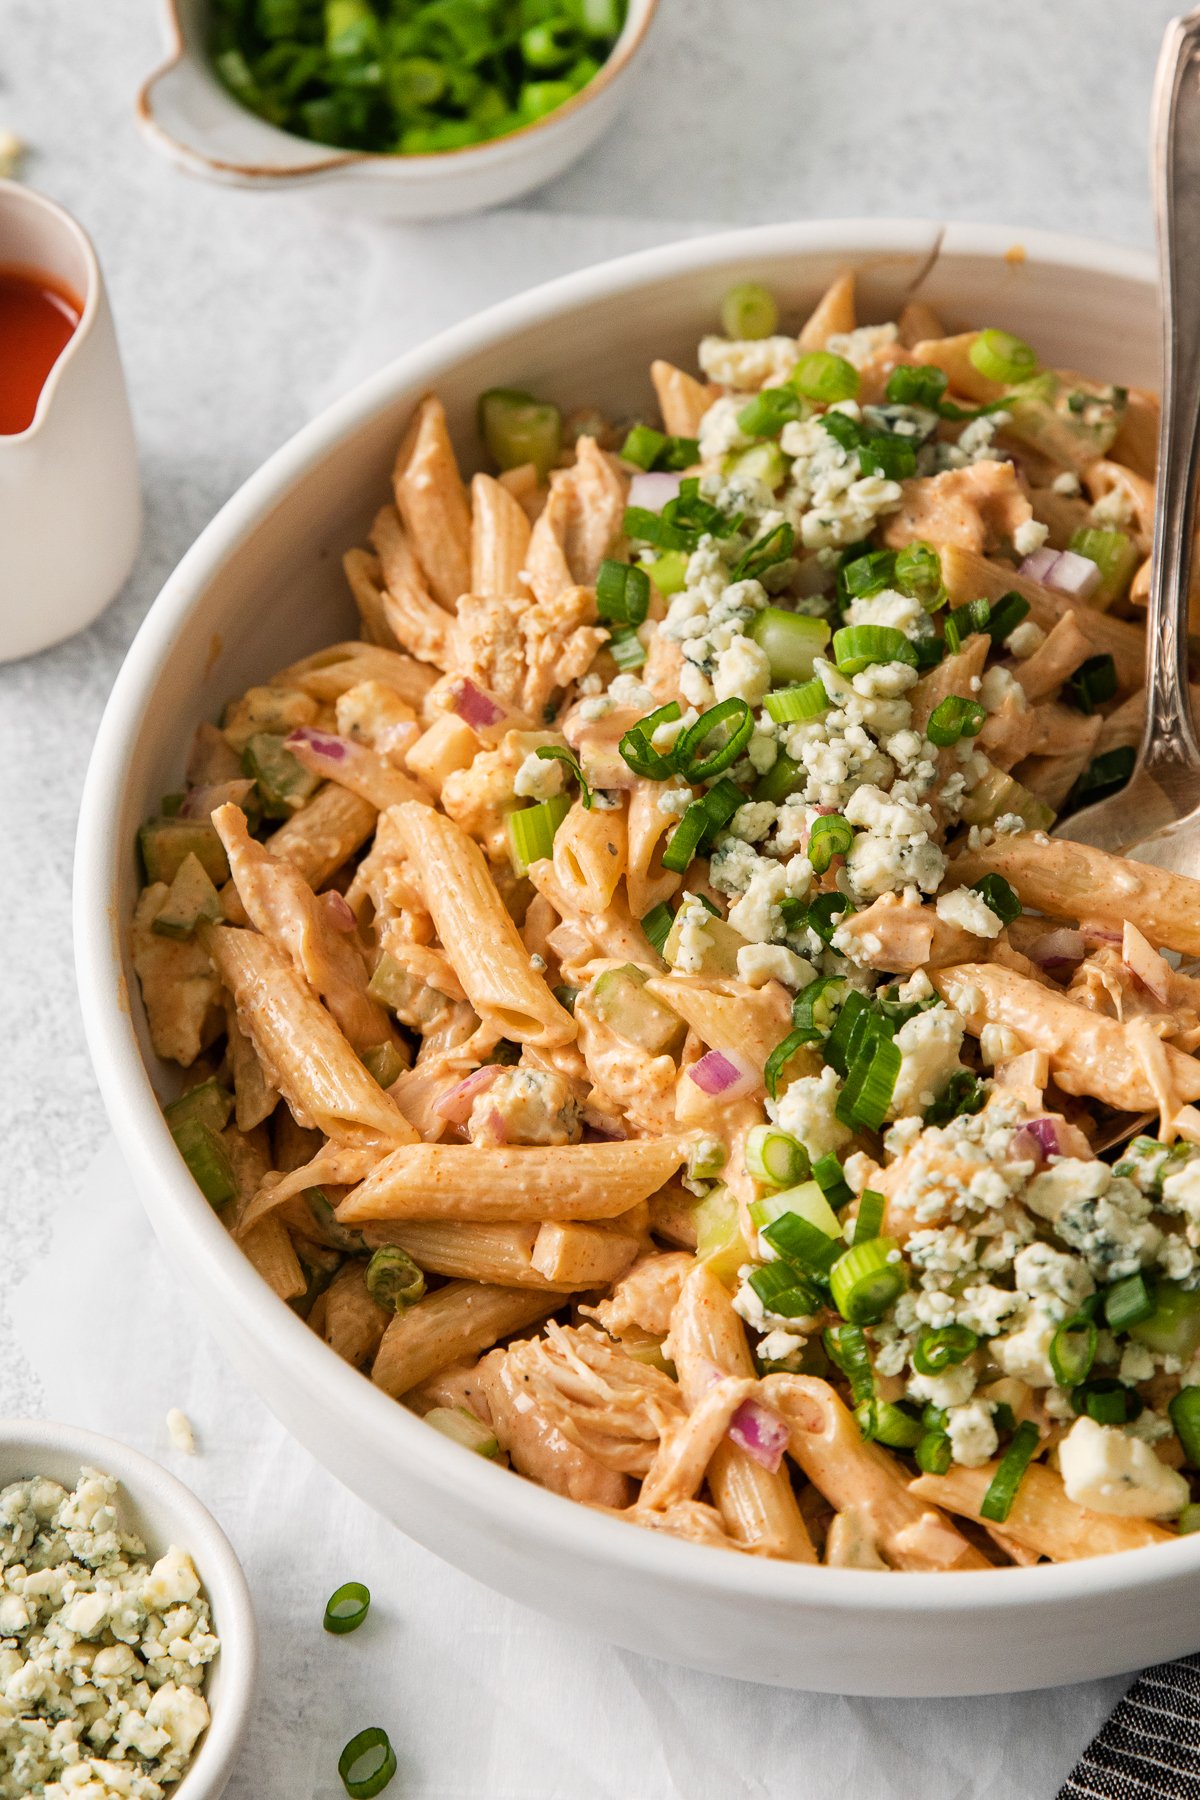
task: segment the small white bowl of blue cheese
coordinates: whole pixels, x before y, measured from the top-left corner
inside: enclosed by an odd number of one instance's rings
[[[75,1427],[27,1420],[0,1420],[0,1800],[215,1800],[228,1783],[248,1720],[255,1686],[256,1632],[249,1591],[234,1552],[216,1522],[190,1491],[148,1458],[118,1442]]]

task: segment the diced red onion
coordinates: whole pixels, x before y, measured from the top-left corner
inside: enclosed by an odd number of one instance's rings
[[[494,1107],[488,1112],[487,1123],[489,1135],[497,1145],[507,1145],[507,1133],[505,1121],[499,1110]]]
[[[1053,1118],[1044,1117],[1025,1123],[1014,1135],[1011,1148],[1014,1159],[1020,1161],[1032,1161],[1040,1167],[1051,1155],[1060,1154],[1060,1148],[1057,1123]]]
[[[1123,933],[1104,926],[1085,921],[1080,928],[1086,943],[1090,945],[1121,944],[1123,940]]]
[[[224,804],[231,803],[240,806],[254,786],[253,779],[236,779],[229,782],[192,788],[186,793],[180,808],[180,816],[191,819],[207,819],[215,809]]]
[[[336,930],[346,933],[353,932],[357,925],[355,914],[342,894],[335,890],[328,890],[319,897],[326,910],[330,922]]]
[[[1127,925],[1123,938],[1123,961],[1137,982],[1148,991],[1158,1003],[1166,1007],[1170,999],[1170,969],[1164,959],[1135,928]]]
[[[1071,597],[1086,599],[1096,590],[1102,580],[1102,571],[1094,561],[1069,550],[1057,551],[1046,545],[1024,559],[1019,568],[1019,574]]]
[[[305,748],[328,760],[338,762],[345,760],[348,754],[349,747],[345,740],[335,735],[322,732],[311,727],[303,726],[293,731],[285,741],[285,747],[291,750]]]
[[[591,1106],[583,1106],[579,1112],[580,1121],[598,1136],[611,1141],[622,1141],[628,1136],[621,1122]]]
[[[1081,931],[1068,928],[1061,928],[1043,934],[1030,945],[1028,953],[1031,959],[1042,968],[1047,970],[1079,964],[1086,954],[1086,941]]]
[[[760,1078],[756,1071],[716,1050],[710,1050],[687,1070],[689,1078],[706,1095],[734,1100],[742,1097],[753,1090]]]
[[[643,472],[634,476],[631,482],[628,498],[628,505],[657,512],[670,501],[678,497],[682,475],[664,472]]]
[[[780,1415],[757,1401],[751,1399],[743,1402],[733,1414],[727,1433],[729,1439],[761,1466],[773,1474],[779,1469],[789,1436],[788,1426]]]
[[[504,709],[501,705],[469,679],[464,679],[459,685],[454,710],[466,723],[474,728],[489,728],[499,723],[504,718]]]
[[[451,1123],[461,1125],[467,1123],[475,1098],[480,1094],[488,1090],[500,1073],[501,1065],[487,1064],[474,1071],[435,1101],[432,1108],[435,1114]]]

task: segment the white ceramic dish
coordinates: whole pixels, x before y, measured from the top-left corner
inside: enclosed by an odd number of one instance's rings
[[[998,323],[1033,342],[1047,359],[1126,381],[1154,384],[1157,363],[1155,286],[1149,257],[1076,238],[1013,235],[994,228],[863,222],[770,227],[672,246],[585,271],[501,306],[393,363],[298,434],[228,503],[171,577],[139,633],[109,700],[84,794],[76,865],[75,938],[83,1009],[93,1058],[111,1118],[157,1233],[236,1364],[298,1438],[346,1484],[417,1540],[504,1593],[640,1651],[719,1672],[800,1688],[897,1695],[980,1693],[1078,1681],[1193,1650],[1199,1636],[1200,1538],[1090,1562],[984,1574],[888,1574],[808,1568],[719,1554],[602,1518],[477,1459],[430,1431],[347,1367],[265,1288],[204,1202],[175,1152],[155,1100],[171,1083],[148,1050],[126,951],[126,925],[135,898],[134,835],[137,824],[178,781],[193,723],[216,714],[226,697],[350,628],[337,555],[361,538],[386,485],[395,444],[413,402],[431,386],[440,390],[466,467],[479,455],[473,425],[476,393],[492,384],[534,389],[571,406],[593,401],[619,412],[650,404],[646,367],[654,354],[690,364],[729,284],[748,277],[769,283],[796,324],[835,271],[859,267],[864,318],[889,319],[915,285],[953,321]]]
[[[116,1440],[73,1426],[25,1419],[0,1419],[0,1487],[38,1473],[73,1488],[83,1465],[115,1476],[122,1486],[118,1497],[121,1525],[141,1536],[152,1556],[162,1555],[172,1543],[190,1553],[210,1604],[214,1628],[222,1646],[212,1665],[204,1691],[212,1718],[184,1777],[170,1789],[171,1800],[217,1800],[230,1780],[248,1724],[254,1696],[257,1661],[257,1634],[250,1594],[234,1550],[213,1517],[184,1485],[148,1458]]]
[[[383,155],[334,150],[275,128],[237,103],[222,86],[209,65],[204,36],[209,0],[161,0],[168,57],[145,81],[137,100],[137,120],[148,141],[184,171],[223,183],[270,193],[302,188],[318,201],[374,217],[409,220],[443,217],[501,204],[547,182],[580,157],[610,125],[627,98],[635,61],[646,40],[659,0],[629,0],[625,27],[599,74],[577,96],[546,117],[495,141],[437,154]]]

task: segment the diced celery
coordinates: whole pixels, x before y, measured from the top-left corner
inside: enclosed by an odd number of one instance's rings
[[[1129,1334],[1154,1351],[1168,1354],[1188,1360],[1200,1349],[1200,1291],[1189,1291],[1173,1280],[1165,1279],[1156,1283],[1154,1288],[1155,1310],[1151,1316],[1129,1328]]]
[[[411,1029],[430,1030],[453,1003],[449,997],[410,972],[406,966],[387,952],[382,952],[368,985],[369,994],[391,1010],[399,1021]]]
[[[242,755],[243,771],[256,782],[264,814],[272,819],[290,817],[314,792],[321,778],[305,768],[286,748],[284,738],[271,733],[257,732],[248,740]]]
[[[1048,830],[1056,816],[1055,812],[1009,775],[990,765],[988,770],[965,797],[961,807],[961,817],[968,824],[981,825],[988,824],[1005,814],[1018,814],[1024,821],[1028,830]]]
[[[730,453],[723,462],[723,474],[726,479],[755,481],[773,491],[783,484],[789,467],[788,460],[774,441],[762,441],[743,450]]]
[[[667,550],[655,559],[645,562],[641,565],[659,592],[665,596],[672,595],[686,588],[688,556],[684,550]]]
[[[704,941],[700,968],[689,968],[688,972],[713,977],[737,977],[737,950],[745,946],[746,940],[725,921],[714,915],[705,918],[702,929]],[[665,941],[662,952],[664,959],[671,968],[675,968],[679,959],[685,909],[680,908]]]
[[[205,1197],[214,1208],[219,1208],[235,1196],[238,1190],[229,1153],[215,1129],[194,1116],[172,1129],[172,1137],[189,1170]]]
[[[842,1226],[816,1181],[809,1181],[788,1189],[760,1197],[750,1204],[749,1211],[754,1224],[761,1229],[788,1213],[794,1213],[828,1236],[842,1239]]]
[[[172,1132],[189,1121],[196,1120],[218,1131],[223,1130],[229,1121],[233,1106],[233,1097],[213,1076],[187,1091],[164,1108],[164,1116]]]
[[[537,400],[528,393],[494,388],[481,395],[478,406],[480,432],[490,453],[502,471],[532,462],[543,481],[558,459],[562,444],[562,420],[558,407]]]
[[[743,1237],[737,1201],[727,1187],[715,1187],[692,1211],[697,1230],[697,1255],[725,1285],[732,1286],[741,1267],[754,1259]]]
[[[1107,453],[1118,434],[1125,407],[1125,391],[1073,377],[1068,380],[1053,371],[1043,371],[1031,380],[1015,387],[1005,398],[1004,409],[1010,416],[1009,433],[1056,461],[1078,470]]]
[[[152,930],[159,935],[180,939],[190,936],[200,921],[215,921],[222,916],[218,893],[195,854],[189,852],[173,879],[166,901],[152,922]]]
[[[1089,604],[1103,610],[1124,594],[1140,561],[1138,551],[1132,539],[1123,531],[1082,528],[1074,533],[1068,546],[1070,550],[1095,562],[1101,572],[1101,584],[1090,597]]]
[[[493,1430],[483,1424],[467,1407],[435,1407],[423,1415],[426,1423],[445,1436],[466,1448],[489,1459],[495,1458],[499,1453],[499,1443]]]
[[[748,634],[768,656],[773,682],[782,683],[807,681],[813,674],[813,658],[827,648],[831,633],[828,622],[805,614],[792,613],[780,607],[768,606],[758,613],[748,629]]]
[[[409,1065],[397,1046],[390,1042],[384,1042],[363,1052],[361,1059],[365,1067],[381,1087],[388,1088]]]
[[[598,1017],[619,1037],[655,1055],[667,1053],[681,1044],[685,1031],[684,1021],[667,1006],[645,991],[646,974],[632,964],[604,971],[593,984],[591,992],[592,1005]]]
[[[188,855],[194,855],[211,881],[219,888],[229,877],[229,866],[221,840],[212,825],[204,821],[176,817],[153,819],[139,829],[138,840],[148,883],[172,882]]]

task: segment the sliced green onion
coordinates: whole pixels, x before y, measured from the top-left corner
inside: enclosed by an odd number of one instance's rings
[[[1110,1329],[1120,1332],[1151,1318],[1155,1311],[1154,1295],[1143,1274],[1139,1272],[1120,1280],[1107,1289],[1104,1300],[1105,1319]]]
[[[675,549],[666,551],[657,558],[639,565],[644,568],[651,581],[662,595],[669,596],[682,591],[686,587],[688,556],[684,550]]]
[[[754,728],[753,714],[747,702],[739,697],[730,697],[708,710],[678,737],[674,752],[675,767],[686,781],[695,784],[722,773],[736,762],[748,743]],[[711,736],[722,725],[728,726],[725,742],[706,756],[703,749]]]
[[[783,1260],[824,1277],[838,1259],[841,1249],[840,1241],[832,1237],[801,1215],[794,1212],[785,1212],[762,1228],[760,1235]]]
[[[778,306],[771,292],[760,283],[747,282],[738,284],[728,291],[721,302],[720,314],[723,330],[728,337],[737,340],[756,340],[768,337],[775,331],[778,321]]]
[[[875,1395],[875,1383],[868,1344],[864,1333],[857,1325],[849,1323],[825,1329],[823,1336],[825,1347],[830,1358],[841,1371],[849,1383],[852,1400],[856,1407],[873,1400]]]
[[[657,954],[661,957],[674,920],[674,915],[667,903],[659,903],[646,915],[640,921],[643,932]]]
[[[614,630],[607,647],[614,661],[622,671],[629,672],[644,666],[647,659],[647,652],[634,626]]]
[[[934,546],[920,540],[914,540],[895,555],[894,582],[899,591],[919,600],[926,613],[936,611],[946,602],[948,595],[943,584],[940,558]]]
[[[1118,684],[1114,659],[1111,654],[1101,654],[1086,659],[1064,686],[1063,696],[1081,712],[1091,716],[1101,704],[1115,697]]]
[[[779,752],[771,767],[755,784],[751,797],[757,801],[768,800],[777,804],[781,802],[790,794],[805,786],[808,779],[807,771],[784,752]]]
[[[917,663],[916,651],[904,633],[895,627],[867,625],[840,628],[833,636],[832,649],[835,662],[842,675],[850,676],[875,664],[899,662],[915,668]]]
[[[1137,1417],[1143,1409],[1143,1401],[1135,1389],[1127,1386],[1114,1377],[1099,1377],[1085,1381],[1071,1391],[1071,1403],[1075,1413],[1084,1414],[1099,1424],[1117,1425],[1129,1422]]]
[[[737,413],[737,423],[740,430],[751,436],[764,439],[777,437],[787,423],[804,419],[809,413],[809,405],[789,386],[764,388]]]
[[[1176,1522],[1179,1535],[1189,1535],[1200,1529],[1200,1504],[1194,1503],[1188,1503],[1180,1513]]]
[[[1107,607],[1124,593],[1137,566],[1139,557],[1136,545],[1125,532],[1083,527],[1072,535],[1068,549],[1093,561],[1101,569],[1101,582],[1091,597],[1092,606]]]
[[[1076,1315],[1059,1325],[1050,1343],[1048,1356],[1057,1383],[1064,1388],[1071,1388],[1079,1385],[1087,1379],[1095,1359],[1098,1341],[1098,1330],[1094,1321],[1083,1315]]]
[[[942,1430],[928,1430],[919,1440],[914,1451],[915,1459],[922,1472],[933,1475],[944,1475],[948,1470],[952,1460],[952,1447],[950,1437]]]
[[[759,580],[771,568],[787,560],[792,554],[795,542],[794,528],[786,521],[780,523],[750,546],[734,564],[730,572],[730,581]]]
[[[970,1070],[962,1069],[952,1074],[945,1086],[923,1114],[923,1122],[930,1126],[943,1126],[958,1117],[976,1114],[983,1108],[987,1097],[984,1085]]]
[[[397,1769],[397,1760],[386,1731],[380,1727],[371,1727],[357,1733],[345,1746],[338,1760],[338,1773],[351,1800],[372,1800],[389,1784]]]
[[[793,613],[778,607],[768,606],[758,613],[746,632],[767,655],[773,680],[784,683],[805,682],[812,678],[814,657],[824,651],[830,640],[830,628],[827,622],[809,615]]]
[[[384,1246],[374,1251],[366,1270],[366,1286],[371,1298],[380,1306],[397,1313],[421,1300],[425,1291],[425,1275],[408,1253],[397,1246]]]
[[[709,828],[709,816],[704,800],[696,800],[689,805],[667,843],[662,856],[663,866],[675,873],[685,873],[698,853],[701,843]]]
[[[681,715],[678,703],[672,701],[652,712],[624,733],[618,745],[619,753],[630,768],[638,775],[652,780],[664,780],[675,773],[676,766],[674,753],[664,755],[653,746],[652,737],[659,726],[679,719]]]
[[[801,395],[816,402],[830,405],[855,397],[859,390],[859,374],[853,365],[844,358],[828,351],[818,350],[801,355],[790,376],[792,384]]]
[[[769,1125],[760,1125],[753,1128],[747,1136],[745,1148],[745,1169],[755,1180],[781,1188],[790,1186],[808,1179],[810,1172],[809,1158],[803,1146],[789,1134]]]
[[[847,595],[856,598],[870,598],[890,587],[895,577],[898,558],[896,552],[884,549],[873,550],[842,563],[839,573],[839,585]]]
[[[864,440],[858,447],[859,470],[863,476],[877,475],[886,480],[901,481],[911,478],[916,472],[916,450],[913,441],[906,437],[886,432],[870,431],[865,434]]]
[[[755,1268],[748,1278],[748,1284],[767,1311],[788,1319],[810,1316],[821,1309],[823,1301],[820,1291],[806,1282],[790,1264],[777,1262]]]
[[[834,1153],[828,1152],[813,1164],[813,1176],[829,1206],[837,1214],[853,1199],[853,1193],[844,1177],[841,1164]]]
[[[778,1098],[778,1083],[787,1065],[800,1049],[811,1041],[810,1034],[801,1030],[792,1030],[768,1056],[764,1069],[764,1083],[768,1096],[773,1100]]]
[[[981,330],[969,347],[968,356],[974,368],[988,380],[1007,385],[1022,382],[1034,374],[1038,367],[1037,355],[1028,344],[1010,333],[996,329]]]
[[[164,1108],[164,1116],[173,1135],[184,1123],[193,1120],[207,1125],[215,1132],[221,1132],[228,1124],[235,1098],[212,1076],[188,1090]]]
[[[792,1007],[792,1021],[794,1026],[808,1032],[811,1041],[816,1041],[830,1029],[834,1016],[833,1009],[835,1001],[842,997],[843,979],[835,975],[815,978],[794,996]]]
[[[853,989],[847,993],[824,1049],[824,1058],[840,1075],[845,1076],[873,1020],[888,1035],[892,1029],[886,1019],[878,1017],[870,999],[863,993]]]
[[[1002,1525],[1008,1518],[1022,1479],[1039,1443],[1038,1427],[1031,1421],[1025,1421],[1018,1427],[988,1487],[980,1506],[980,1517],[992,1523]]]
[[[657,470],[680,471],[693,465],[699,459],[699,445],[696,439],[668,435],[642,424],[636,424],[629,432],[621,448],[620,455],[622,459],[645,471]]]
[[[516,874],[524,874],[533,863],[552,855],[554,836],[570,809],[571,802],[567,795],[558,795],[550,799],[509,813],[506,821],[512,865]]]
[[[971,885],[971,891],[978,893],[993,913],[1000,918],[1005,925],[1011,924],[1022,912],[1021,901],[1015,890],[1005,878],[990,872]]]
[[[890,373],[886,386],[886,400],[893,405],[910,405],[936,411],[948,385],[948,378],[944,371],[933,365],[900,365]]]
[[[493,1430],[484,1424],[466,1406],[436,1407],[422,1415],[425,1423],[465,1448],[488,1459],[498,1456],[500,1448],[498,1440]]]
[[[1091,804],[1123,788],[1132,774],[1136,758],[1133,747],[1122,746],[1104,753],[1093,760],[1075,785],[1068,799],[1068,805]]]
[[[777,723],[794,723],[818,717],[828,711],[830,703],[825,688],[819,679],[815,678],[802,684],[774,690],[765,695],[763,704],[770,718]]]
[[[825,943],[830,946],[841,915],[855,911],[849,898],[839,892],[831,892],[819,896],[808,905],[803,923]]]
[[[884,1124],[902,1062],[901,1052],[890,1037],[875,1034],[862,1048],[851,1067],[835,1106],[836,1117],[853,1129],[880,1130]]]
[[[914,1449],[926,1434],[920,1420],[907,1410],[890,1402],[877,1398],[874,1403],[866,1402],[862,1410],[870,1412],[870,1430],[863,1429],[864,1422],[861,1417],[858,1422],[864,1438],[872,1437],[881,1444],[898,1449]]]
[[[602,620],[635,627],[643,623],[647,615],[650,597],[650,580],[645,570],[638,566],[607,559],[600,564],[595,586],[597,611]]]
[[[366,1586],[358,1582],[350,1581],[340,1586],[331,1596],[326,1605],[324,1616],[324,1629],[329,1633],[341,1635],[354,1631],[365,1621],[370,1607],[370,1592]]]
[[[953,745],[963,738],[971,738],[977,736],[987,718],[986,708],[978,701],[951,694],[938,703],[930,714],[925,729],[925,735],[931,742],[940,747]]]
[[[1155,1286],[1155,1313],[1148,1319],[1132,1328],[1131,1335],[1152,1350],[1180,1357],[1184,1361],[1190,1360],[1200,1346],[1200,1291],[1184,1289],[1177,1281],[1161,1280]]]
[[[754,443],[747,448],[730,452],[723,461],[722,472],[727,482],[735,484],[759,484],[774,492],[785,480],[790,464],[776,443],[763,440]]]
[[[181,1122],[172,1128],[172,1137],[190,1173],[211,1206],[218,1209],[236,1196],[238,1187],[228,1149],[217,1132],[200,1118],[194,1117]]]
[[[810,834],[807,855],[816,874],[826,873],[836,855],[845,855],[851,847],[854,836],[853,828],[841,814],[830,814],[819,817],[814,821]]]
[[[530,68],[551,69],[560,67],[571,59],[574,47],[574,33],[570,21],[559,18],[538,22],[522,32],[518,41],[521,55]]]
[[[885,1210],[885,1200],[883,1195],[873,1190],[867,1189],[862,1192],[854,1224],[852,1243],[856,1247],[880,1236]]]
[[[988,634],[994,643],[1002,643],[1028,615],[1031,609],[1029,601],[1016,591],[1009,591],[1001,596],[987,608],[986,621],[980,628]]]
[[[572,751],[564,746],[540,746],[535,753],[540,760],[557,761],[565,765],[580,786],[582,803],[586,810],[591,810],[593,802],[592,790],[585,778],[580,763]]]
[[[490,455],[502,471],[532,463],[543,481],[559,458],[562,448],[562,418],[557,407],[537,400],[526,392],[493,388],[481,395],[478,405],[479,428]]]
[[[899,1246],[894,1238],[875,1237],[862,1244],[855,1244],[844,1252],[833,1265],[829,1277],[833,1301],[844,1318],[853,1325],[864,1325],[878,1321],[907,1286],[907,1272],[899,1256]]]
[[[912,1354],[913,1367],[923,1376],[935,1376],[941,1374],[946,1368],[960,1364],[976,1350],[980,1339],[974,1331],[960,1324],[951,1324],[940,1328],[926,1327],[920,1333]]]

